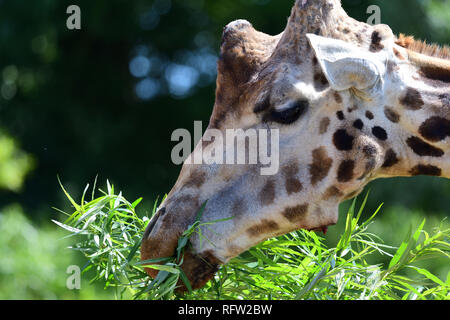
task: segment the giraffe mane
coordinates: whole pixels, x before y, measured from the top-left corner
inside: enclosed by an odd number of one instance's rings
[[[413,36],[407,36],[403,34],[400,34],[396,41],[396,44],[409,50],[425,55],[442,59],[450,60],[450,46],[443,46],[436,44],[429,44],[425,41],[420,40],[416,40]]]

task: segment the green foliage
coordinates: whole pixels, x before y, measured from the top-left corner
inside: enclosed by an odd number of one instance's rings
[[[429,23],[433,28],[436,33],[436,38],[442,39],[443,42],[450,40],[450,23],[449,25],[450,17],[450,1],[446,0],[429,0],[424,2],[425,3],[428,14],[427,18]]]
[[[435,227],[440,225],[442,230],[450,227],[450,221],[445,213],[432,215],[424,211],[420,210],[408,209],[402,206],[392,206],[389,208],[383,208],[383,212],[373,222],[369,227],[369,231],[380,236],[384,242],[396,246],[400,246],[405,236],[409,231],[410,226],[419,226],[426,216],[427,221],[424,228],[427,233],[432,234],[435,232]],[[450,265],[448,259],[444,256],[440,257],[436,257],[432,259],[420,260],[415,263],[437,275],[442,279],[446,278],[450,269]],[[389,256],[377,254],[367,260],[371,263],[383,263],[383,265],[388,266],[390,261]],[[407,276],[413,275],[414,271],[405,268],[402,273]],[[327,239],[329,238],[327,233]]]
[[[7,135],[3,134],[0,130],[0,189],[5,189],[17,192],[22,188],[25,178],[30,171],[34,168],[34,162],[32,157],[18,148],[16,140]]]
[[[107,292],[97,289],[86,281],[81,281],[81,290],[70,290],[65,286],[68,275],[66,271],[69,266],[80,263],[81,259],[72,251],[67,248],[69,244],[68,240],[63,238],[65,234],[62,230],[55,229],[52,225],[48,224],[38,227],[27,218],[19,205],[12,205],[0,211],[0,254],[1,258],[0,269],[0,299],[91,299],[111,296]]]
[[[423,229],[425,220],[417,227],[411,230],[398,248],[386,245],[376,235],[369,232],[368,228],[379,210],[365,221],[360,221],[366,202],[367,196],[356,214],[354,200],[347,214],[344,231],[335,247],[326,247],[323,238],[314,233],[302,230],[265,241],[237,257],[221,268],[213,279],[203,288],[192,292],[181,268],[184,247],[189,246],[188,237],[201,228],[200,219],[202,210],[198,212],[196,222],[189,227],[180,239],[175,256],[140,262],[137,249],[149,217],[139,218],[135,211],[140,199],[131,204],[119,192],[117,196],[108,182],[108,189],[101,197],[86,201],[82,199],[79,205],[66,193],[75,208],[75,212],[69,215],[64,223],[54,222],[77,237],[73,248],[82,251],[89,260],[88,269],[96,269],[94,280],[100,280],[108,287],[114,287],[121,299],[128,296],[137,299],[341,299],[449,299],[450,273],[444,281],[425,268],[417,266],[416,261],[438,257],[450,258],[450,229],[437,228],[431,235]],[[388,266],[368,263],[368,258],[376,253],[388,256],[390,261]],[[154,280],[149,280],[142,267],[153,263],[160,263],[151,267],[161,271]],[[182,280],[190,291],[185,295],[179,295],[174,291]],[[406,276],[401,273],[406,269],[414,271],[413,275]]]

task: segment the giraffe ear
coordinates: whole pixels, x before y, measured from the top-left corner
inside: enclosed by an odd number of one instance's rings
[[[316,57],[319,62],[324,73],[332,88],[338,91],[346,90],[351,88],[355,88],[359,90],[366,90],[374,87],[384,74],[385,68],[381,60],[379,55],[366,51],[344,41],[335,39],[318,36],[314,34],[306,34],[307,37],[314,51]]]

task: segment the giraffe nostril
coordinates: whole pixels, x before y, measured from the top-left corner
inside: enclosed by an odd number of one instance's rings
[[[166,213],[166,208],[164,207],[160,209],[159,209],[155,215],[153,216],[145,230],[143,237],[143,239],[147,239],[155,225],[158,219]]]

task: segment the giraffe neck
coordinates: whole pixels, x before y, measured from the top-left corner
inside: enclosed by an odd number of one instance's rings
[[[425,56],[410,52],[410,60],[415,63],[418,71],[413,82],[411,82],[399,100],[399,106],[384,106],[385,117],[392,123],[391,143],[385,147],[385,161],[380,174],[390,176],[404,176],[427,175],[450,178],[450,61]]]

